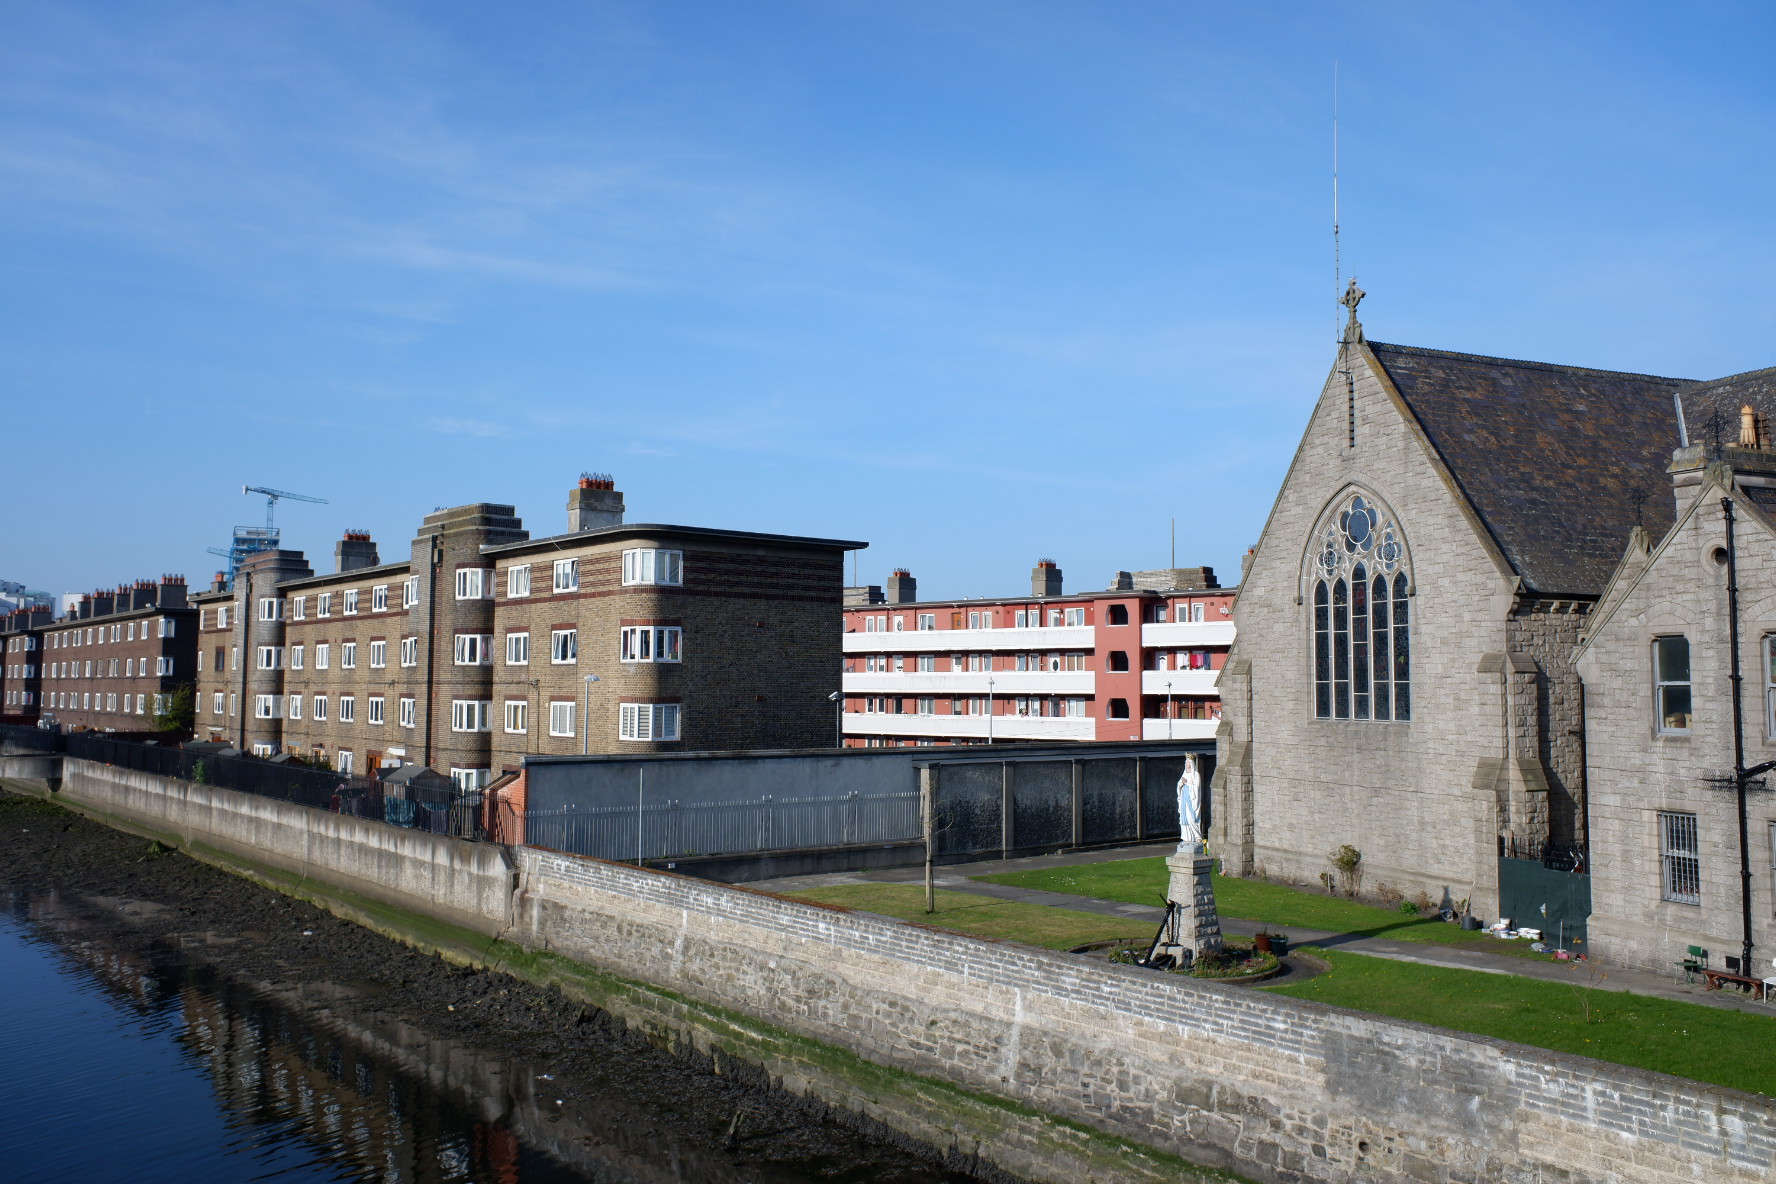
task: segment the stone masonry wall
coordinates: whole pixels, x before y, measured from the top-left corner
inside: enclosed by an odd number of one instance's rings
[[[1017,946],[950,935],[916,925],[623,866],[528,849],[520,854],[523,941],[852,1049],[871,1060],[1000,1096],[1173,1153],[1266,1180],[1387,1181],[1426,1180],[1613,1182],[1768,1180],[1776,1163],[1776,1107],[1765,1098],[1559,1054]],[[1025,1162],[1014,1167],[1039,1179],[1067,1179]]]
[[[1573,663],[1579,632],[1588,619],[1589,604],[1573,601],[1534,601],[1519,604],[1507,621],[1507,642],[1512,652],[1528,654],[1538,667],[1533,692],[1534,715],[1519,742],[1521,752],[1538,756],[1547,782],[1547,838],[1563,845],[1586,840],[1583,687]]]
[[[804,1044],[791,1088],[821,1089],[818,1043],[928,1082],[897,1094],[880,1072],[872,1086],[832,1099],[930,1136],[948,1130],[986,1160],[1039,1181],[1156,1181],[1151,1155],[1126,1154],[1079,1169],[1092,1130],[1265,1181],[1562,1181],[1567,1184],[1769,1181],[1776,1172],[1776,1105],[1771,1099],[1556,1053],[1005,943],[996,943],[675,875],[536,850],[476,844],[89,762],[66,760],[59,798],[118,824],[177,839],[191,850],[278,869],[296,891],[308,883],[513,942],[649,987],[630,1019],[670,1017],[672,999],[696,1003],[675,1013],[713,1040],[745,1029],[753,1016]],[[1006,1138],[981,1141],[982,1125],[962,1112],[993,1111]],[[1181,1164],[1167,1178],[1192,1177]]]

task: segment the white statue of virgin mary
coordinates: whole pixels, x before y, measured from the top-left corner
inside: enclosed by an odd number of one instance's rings
[[[1180,853],[1195,853],[1203,850],[1204,840],[1202,809],[1202,787],[1201,778],[1196,755],[1187,755],[1184,767],[1177,784],[1180,820]]]

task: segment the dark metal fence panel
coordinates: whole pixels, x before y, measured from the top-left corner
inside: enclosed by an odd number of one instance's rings
[[[1564,945],[1569,947],[1575,941],[1583,942],[1588,936],[1588,920],[1591,910],[1591,880],[1589,875],[1546,866],[1541,859],[1521,859],[1508,857],[1499,858],[1500,916],[1510,919],[1515,928],[1539,928],[1550,945],[1564,938]]]
[[[974,854],[1001,850],[1004,834],[1002,816],[1002,766],[997,762],[937,764],[930,771],[934,794],[933,847],[937,856]]]
[[[1082,766],[1081,821],[1082,842],[1089,845],[1123,842],[1137,836],[1136,796],[1133,790],[1136,774],[1136,762],[1132,759],[1085,761]]]
[[[909,841],[920,836],[918,792],[867,795],[857,793],[783,798],[767,795],[744,801],[686,802],[675,800],[526,811],[525,836],[527,844],[601,858],[617,860],[664,859]]]

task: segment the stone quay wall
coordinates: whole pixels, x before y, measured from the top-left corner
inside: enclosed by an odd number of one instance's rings
[[[1208,1180],[1218,1168],[1263,1181],[1680,1182],[1776,1179],[1776,1101],[1720,1087],[1226,986],[1171,977],[583,857],[471,843],[70,759],[56,799],[120,826],[176,839],[194,854],[236,867],[444,952],[558,984],[667,1039],[758,1064],[781,1083],[1039,1182]]]

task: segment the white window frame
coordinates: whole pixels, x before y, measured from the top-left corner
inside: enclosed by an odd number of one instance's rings
[[[568,558],[554,561],[553,570],[552,590],[556,593],[578,592],[580,586],[578,558]]]
[[[274,622],[284,619],[284,603],[281,597],[261,597],[259,603],[259,620],[263,622]]]
[[[338,712],[337,719],[339,723],[348,724],[356,722],[355,710],[356,704],[356,695],[340,695],[338,702]]]
[[[1652,642],[1652,663],[1655,729],[1659,735],[1689,736],[1693,730],[1694,672],[1691,666],[1693,651],[1686,636],[1679,634],[1670,634],[1655,637]],[[1680,688],[1691,709],[1686,715],[1688,722],[1682,727],[1668,725],[1667,697],[1675,697]],[[1665,643],[1681,640],[1684,644],[1684,669],[1682,679],[1671,676],[1676,672],[1666,669]]]
[[[255,696],[255,718],[262,719],[275,719],[282,718],[280,696],[268,694],[260,694]]]
[[[299,595],[292,598],[292,620],[305,620],[307,615],[307,603],[308,597],[304,595]]]
[[[354,639],[341,642],[341,660],[340,669],[345,670],[357,669],[357,643]]]
[[[577,628],[562,630],[551,630],[551,664],[564,665],[577,663]]]
[[[490,730],[491,708],[491,701],[452,699],[452,732],[485,732]]]
[[[527,666],[530,661],[530,636],[529,629],[508,631],[506,635],[505,654],[505,664],[510,665]]]
[[[290,670],[306,670],[306,645],[299,644],[290,647]]]
[[[656,548],[631,548],[622,553],[622,583],[626,586],[645,585],[668,586],[681,586],[683,582],[683,551]]]
[[[328,696],[322,695],[315,695],[313,699],[312,719],[317,722],[326,722],[329,718]]]
[[[388,600],[389,584],[372,586],[372,612],[382,612],[388,610]]]
[[[373,695],[367,697],[367,709],[366,724],[380,726],[385,724],[385,696],[379,695]]]
[[[386,668],[386,640],[370,640],[369,645],[369,666],[373,669],[381,669]]]
[[[683,628],[679,626],[621,626],[619,632],[619,660],[628,663],[677,663],[682,661],[683,641]]]
[[[419,577],[415,574],[403,582],[402,603],[404,608],[410,608],[416,605],[419,599]]]
[[[1082,606],[1065,608],[1064,623],[1065,627],[1077,627],[1086,625],[1086,609]]]
[[[459,633],[454,636],[453,664],[461,666],[492,665],[493,635]]]
[[[619,711],[619,738],[624,741],[643,742],[677,742],[682,737],[682,707],[677,704],[621,703]]]
[[[554,737],[565,737],[570,738],[576,735],[575,728],[575,703],[570,700],[549,702],[549,736]]]
[[[398,702],[398,718],[399,726],[407,728],[416,728],[416,699],[411,696],[402,696]]]
[[[316,618],[330,618],[332,613],[333,592],[328,592],[318,593],[316,599]]]
[[[414,636],[401,638],[400,661],[402,667],[412,667],[417,666],[418,655],[417,650],[418,637]]]
[[[529,598],[531,591],[531,564],[514,565],[507,569],[507,599]]]
[[[494,569],[478,567],[457,568],[455,590],[457,600],[470,600],[489,599],[493,597]]]
[[[509,734],[528,734],[528,699],[506,699],[504,703],[504,731]]]
[[[256,652],[257,660],[256,668],[260,670],[278,670],[284,668],[285,658],[284,648],[279,646],[265,646],[257,646]]]
[[[355,758],[352,750],[338,750],[335,755],[335,771],[343,775],[353,775]]]
[[[359,610],[359,589],[355,588],[344,589],[342,596],[342,615],[357,615]]]
[[[299,721],[303,719],[302,710],[303,697],[299,695],[289,695],[286,699],[286,718],[293,721]]]

